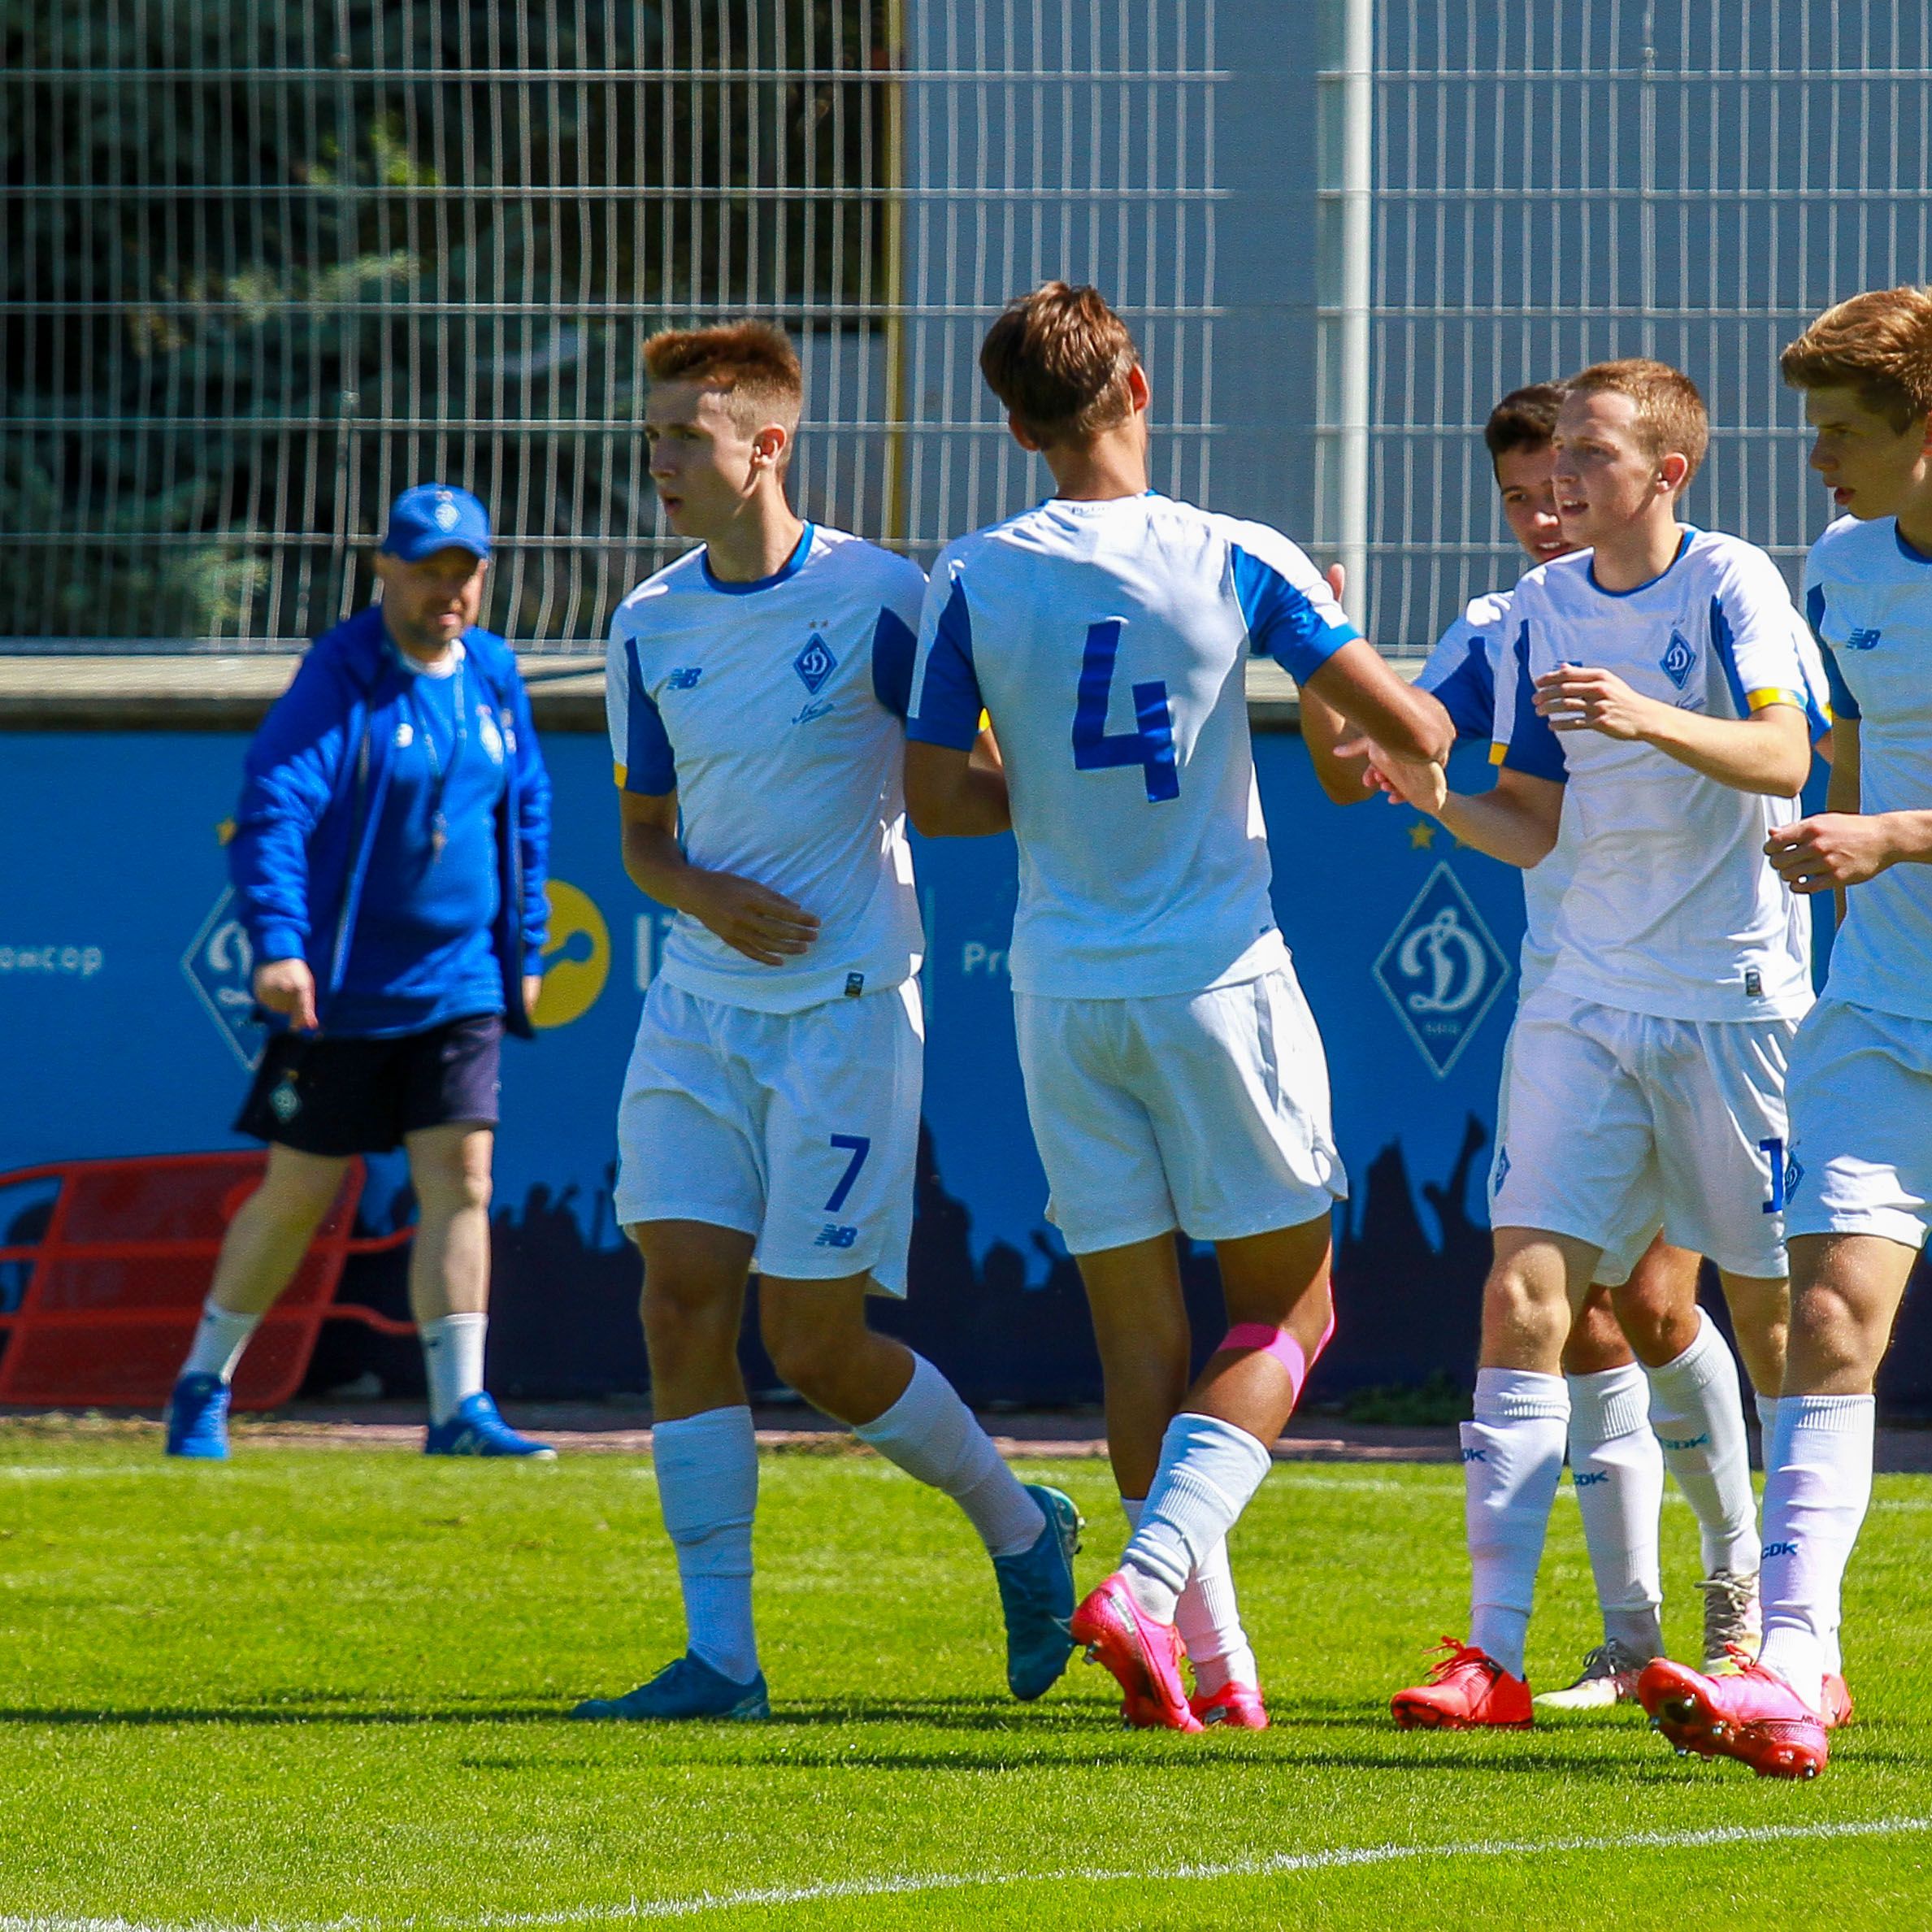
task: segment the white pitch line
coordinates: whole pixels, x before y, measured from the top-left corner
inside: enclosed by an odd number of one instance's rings
[[[986,1887],[1214,1882],[1240,1878],[1283,1876],[1437,1859],[1489,1859],[1523,1856],[1690,1849],[1906,1835],[1932,1832],[1932,1815],[1808,1825],[1720,1827],[1599,1836],[1342,1847],[1316,1852],[1274,1854],[1213,1864],[1193,1863],[1138,1869],[1076,1867],[1040,1872],[909,1874],[586,1906],[546,1913],[471,1913],[389,1921],[353,1917],[304,1923],[254,1920],[243,1925],[198,1921],[172,1925],[122,1918],[0,1915],[0,1932],[373,1932],[384,1925],[458,1925],[509,1932],[516,1929],[602,1924],[689,1917],[757,1907],[776,1907]]]

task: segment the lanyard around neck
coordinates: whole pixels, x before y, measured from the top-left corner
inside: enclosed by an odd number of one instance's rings
[[[451,675],[453,697],[453,742],[446,766],[439,754],[426,709],[419,697],[416,680],[427,673],[404,667],[410,681],[406,688],[406,701],[415,718],[416,730],[422,740],[429,766],[432,861],[441,857],[448,840],[448,827],[443,804],[449,782],[459,767],[468,742],[464,656],[458,655]]]

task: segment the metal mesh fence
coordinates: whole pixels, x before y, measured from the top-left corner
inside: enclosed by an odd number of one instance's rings
[[[650,329],[749,311],[778,317],[800,335],[810,392],[797,481],[807,511],[929,554],[948,535],[1018,506],[1031,481],[980,389],[972,358],[986,319],[1008,295],[1052,273],[1101,280],[1175,372],[1163,403],[1168,480],[1206,488],[1213,274],[1213,0],[999,0],[966,9],[934,0],[426,0],[402,9],[359,0],[0,0],[0,364],[8,371],[0,469],[0,637],[12,648],[293,648],[368,596],[367,547],[394,491],[429,475],[467,484],[491,502],[502,536],[489,619],[526,648],[596,647],[614,600],[673,552],[649,486],[638,413],[637,347]]]
[[[1522,563],[1499,519],[1478,430],[1493,401],[1509,389],[1617,355],[1652,354],[1684,367],[1704,389],[1714,423],[1710,454],[1686,504],[1691,520],[1747,536],[1791,566],[1830,513],[1806,472],[1800,407],[1778,377],[1777,353],[1819,310],[1862,289],[1926,281],[1932,152],[1932,19],[1923,7],[1869,0],[1387,0],[1378,19],[1370,487],[1370,623],[1383,643],[1426,644],[1468,597],[1517,576]]]

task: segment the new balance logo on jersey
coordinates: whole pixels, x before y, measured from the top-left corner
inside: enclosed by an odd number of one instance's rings
[[[1695,649],[1679,631],[1673,629],[1666,649],[1659,661],[1660,666],[1678,690],[1684,690],[1697,662]]]
[[[1878,627],[1865,628],[1855,627],[1849,633],[1845,641],[1845,649],[1861,651],[1872,649],[1880,641],[1881,632]]]
[[[671,671],[666,680],[668,688],[679,691],[692,689],[698,685],[702,674],[702,666],[676,667]]]
[[[1609,1481],[1609,1471],[1574,1470],[1573,1474],[1574,1486],[1578,1488],[1600,1485]]]
[[[822,638],[814,636],[793,660],[792,667],[811,695],[815,696],[837,666],[837,660]]]
[[[1766,1544],[1762,1552],[1762,1560],[1769,1560],[1774,1557],[1795,1557],[1798,1553],[1798,1544],[1794,1541],[1781,1541]]]
[[[825,1224],[816,1238],[814,1244],[836,1249],[849,1249],[855,1245],[858,1232],[857,1226]]]

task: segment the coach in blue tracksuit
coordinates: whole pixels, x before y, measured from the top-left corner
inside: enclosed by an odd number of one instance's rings
[[[488,1198],[504,1030],[528,1036],[541,979],[550,790],[513,654],[501,638],[477,627],[492,545],[487,512],[467,491],[424,484],[397,497],[376,563],[384,597],[316,642],[251,745],[230,863],[237,897],[254,952],[254,993],[276,1026],[236,1127],[271,1144],[265,1179],[231,1222],[194,1342],[169,1403],[167,1450],[176,1456],[224,1457],[230,1378],[254,1327],[292,1278],[354,1155],[406,1146],[420,1214],[410,1266],[410,1300],[424,1348],[430,1402],[429,1453],[550,1457],[554,1452],[510,1431],[482,1387],[489,1253]]]

